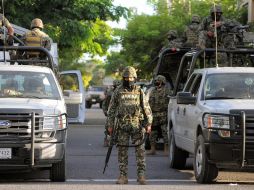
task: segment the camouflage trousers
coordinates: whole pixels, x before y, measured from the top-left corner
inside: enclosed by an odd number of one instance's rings
[[[154,127],[156,128],[160,127],[161,129],[163,140],[165,145],[166,143],[168,146],[168,140],[169,142],[168,137],[168,132],[167,125],[166,123],[159,126]],[[156,140],[158,136],[158,130],[154,129],[153,129],[149,137],[150,144],[156,144]]]
[[[121,145],[128,145],[130,138],[132,143],[138,144],[141,142],[143,135],[143,133],[141,129],[138,129],[140,130],[130,132],[122,130],[119,130],[118,135],[118,144]],[[144,176],[145,174],[146,167],[145,160],[145,148],[143,143],[142,145],[135,147],[135,151],[137,167],[137,176]],[[128,174],[128,147],[124,147],[118,146],[118,159],[120,174],[122,176],[127,176]]]

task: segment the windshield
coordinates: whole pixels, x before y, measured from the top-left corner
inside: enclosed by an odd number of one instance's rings
[[[25,72],[19,71],[0,71],[0,98],[10,98],[17,97],[21,98],[50,99],[60,99],[60,97],[57,86],[54,79],[52,75],[44,73]]]
[[[251,73],[225,73],[223,74],[214,74],[208,75],[205,83],[204,90],[204,96],[205,100],[214,99],[254,99],[254,75]]]

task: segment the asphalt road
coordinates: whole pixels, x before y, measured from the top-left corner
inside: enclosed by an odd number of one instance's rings
[[[103,147],[104,129],[105,118],[101,110],[98,107],[94,107],[86,111],[86,121],[84,125],[70,125],[68,132],[67,155],[67,181],[64,183],[53,183],[48,180],[49,171],[37,171],[32,173],[4,174],[0,174],[0,189],[27,189],[31,190],[34,189],[58,189],[76,189],[134,189],[188,189],[228,189],[232,190],[237,189],[254,189],[254,172],[231,172],[221,171],[215,184],[203,185],[196,183],[193,175],[192,166],[192,159],[189,159],[185,170],[178,170],[170,169],[168,163],[168,158],[164,155],[162,151],[158,151],[155,156],[146,156],[148,185],[144,186],[137,185],[136,178],[136,167],[134,149],[132,148],[129,149],[129,184],[121,186],[115,184],[115,181],[118,176],[117,153],[115,148],[113,149],[109,164],[105,174],[102,174],[107,148]]]

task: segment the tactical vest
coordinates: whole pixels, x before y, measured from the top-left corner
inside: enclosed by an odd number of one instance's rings
[[[26,32],[25,38],[25,42],[26,46],[39,47],[44,47],[43,44],[43,36],[39,33],[32,30],[27,33]],[[27,51],[27,55],[32,56],[39,56],[40,54],[40,52],[33,51],[29,51],[28,53]]]
[[[187,40],[186,43],[187,44],[191,46],[196,46],[194,45],[198,44],[198,29],[199,25],[197,24],[193,25],[195,24],[193,24],[187,28],[186,33]]]
[[[119,91],[119,100],[118,115],[120,119],[125,120],[135,120],[139,119],[140,115],[141,108],[140,104],[140,90],[139,88],[135,88],[134,90],[130,92],[126,90]]]

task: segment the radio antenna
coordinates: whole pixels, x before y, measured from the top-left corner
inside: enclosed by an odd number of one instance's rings
[[[214,0],[213,4],[214,8],[214,30],[215,44],[215,59],[216,67],[218,67],[218,45],[217,30],[217,18],[216,13],[217,9],[216,11],[216,5]]]

